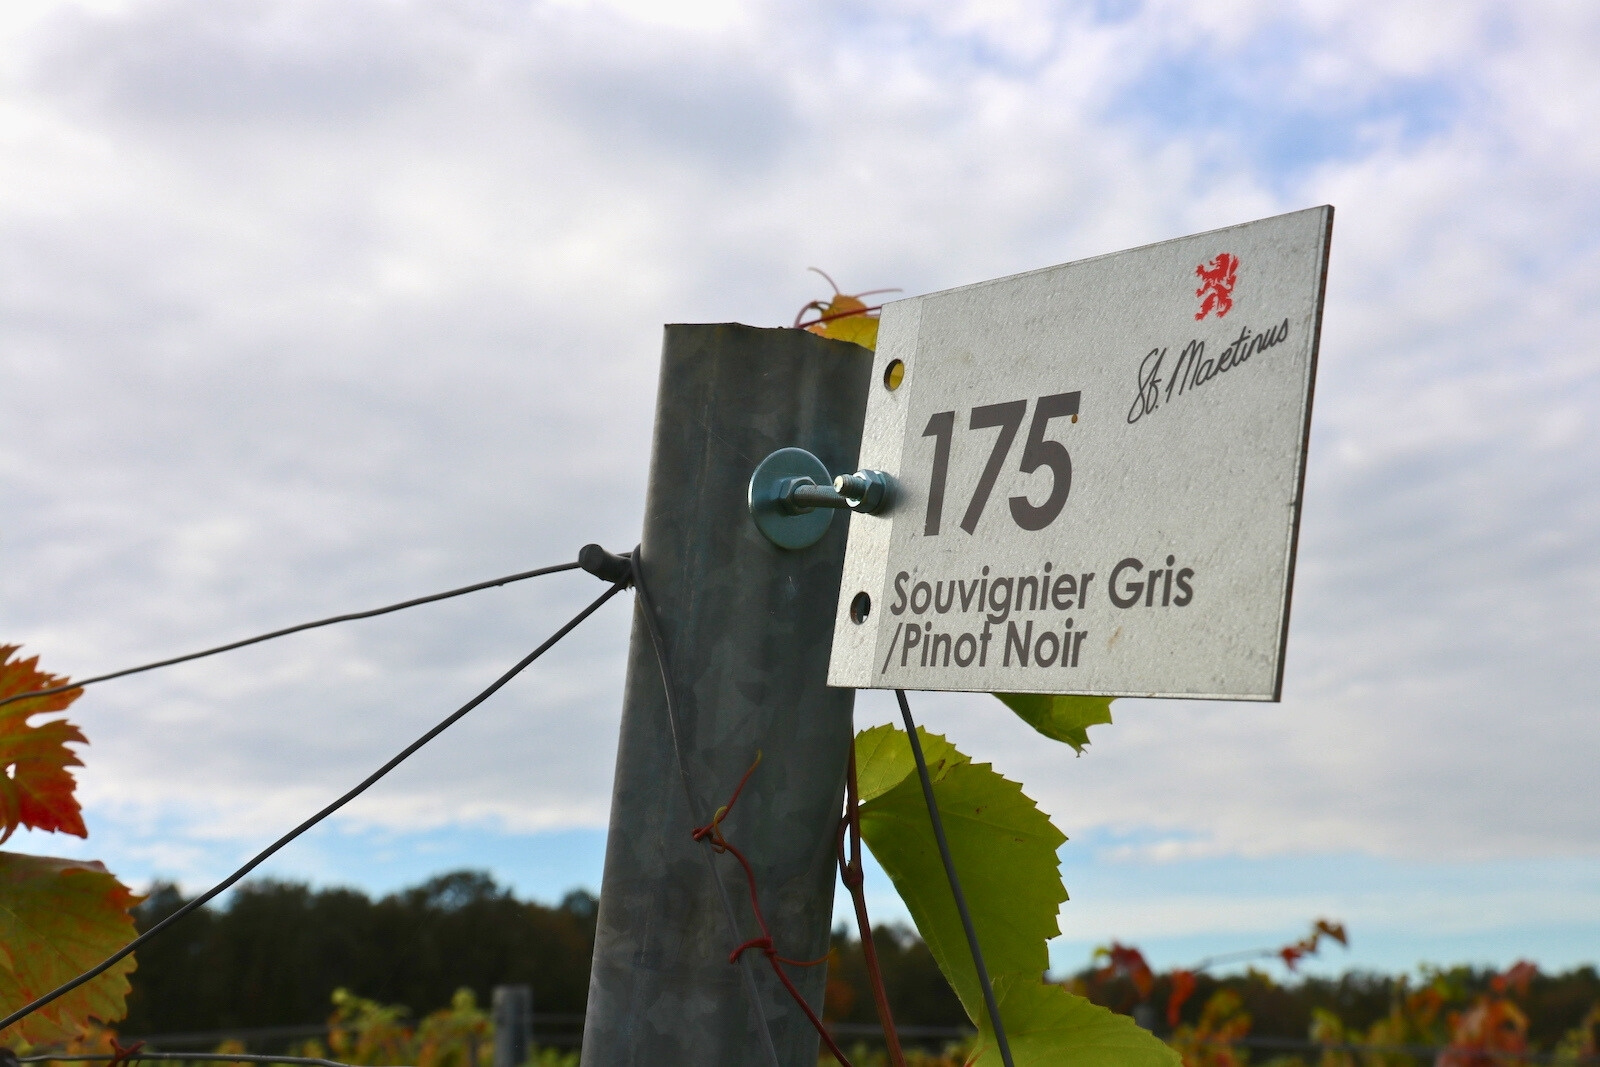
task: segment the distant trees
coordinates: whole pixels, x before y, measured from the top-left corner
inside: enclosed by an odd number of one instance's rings
[[[519,900],[484,873],[459,870],[376,900],[354,889],[313,890],[302,884],[260,880],[240,887],[226,908],[203,908],[139,951],[127,1019],[117,1029],[130,1036],[321,1023],[333,1013],[332,993],[339,988],[386,1005],[406,1005],[414,1022],[450,1004],[458,989],[467,988],[486,1006],[495,984],[528,984],[539,1014],[577,1014],[584,1011],[597,908],[594,896],[577,890],[553,907]],[[1494,990],[1495,974],[1459,968],[1425,971],[1419,979],[1354,972],[1339,978],[1304,977],[1284,985],[1259,972],[1220,978],[1201,973],[1181,1012],[1181,1024],[1193,1028],[1218,995],[1236,997],[1251,1037],[1305,1040],[1313,1029],[1330,1041],[1329,1020],[1339,1020],[1341,1040],[1360,1040],[1428,989],[1438,993],[1440,1026]],[[924,942],[906,927],[882,926],[874,931],[885,983],[897,1022],[905,1026],[958,1027],[970,1024]],[[1533,974],[1515,996],[1531,1047],[1548,1048],[1600,1019],[1600,977],[1592,966],[1557,975]],[[831,1022],[875,1024],[876,1016],[858,941],[841,928],[833,937],[825,1015]],[[1148,990],[1122,975],[1088,969],[1069,980],[1069,987],[1114,1010],[1135,1013],[1140,1004],[1163,1006],[1171,1001],[1172,975],[1153,975]],[[157,885],[135,914],[141,930],[177,909],[185,900],[172,885]],[[1168,1030],[1159,1010],[1145,1012],[1160,1033]]]
[[[970,1027],[960,1002],[939,969],[928,947],[906,926],[878,926],[874,928],[874,939],[886,993],[897,1025],[910,1026]],[[861,945],[843,926],[833,933],[824,1017],[829,1022],[876,1024],[878,1020]]]
[[[573,891],[554,907],[519,900],[485,873],[459,870],[375,900],[355,889],[314,890],[304,884],[266,880],[241,885],[225,908],[203,908],[140,950],[122,1034],[139,1035],[317,1023],[330,1016],[332,991],[343,988],[380,1003],[407,1005],[414,1019],[449,1004],[458,988],[470,988],[484,1005],[497,984],[529,984],[538,1014],[581,1013],[585,1007],[598,901],[586,891]],[[965,1026],[965,1015],[925,945],[906,927],[878,929],[878,948],[888,990],[899,1020],[910,1025]],[[858,942],[841,930],[834,935],[828,1013],[831,1021],[876,1022]],[[134,913],[141,931],[176,910],[186,900],[173,884],[157,884]]]
[[[332,991],[343,987],[375,1000],[406,1005],[417,1015],[449,1005],[456,990],[469,987],[486,1004],[494,984],[531,985],[537,1013],[575,1013],[584,1011],[597,905],[593,895],[575,890],[555,908],[519,900],[484,873],[459,870],[376,900],[355,889],[312,890],[306,885],[268,880],[241,885],[226,908],[200,910],[140,950],[123,1033],[136,1035],[321,1022],[330,1015]],[[135,913],[141,930],[178,909],[185,900],[173,885],[158,884]]]

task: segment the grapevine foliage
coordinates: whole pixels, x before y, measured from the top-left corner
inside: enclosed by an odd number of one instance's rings
[[[1116,1016],[1061,988],[1041,981],[1048,964],[1046,941],[1058,933],[1057,911],[1066,898],[1055,851],[1067,840],[1017,784],[1003,777],[988,763],[977,764],[942,737],[919,730],[945,830],[987,966],[1001,1000],[1001,1010],[1018,1065],[1072,1063],[1173,1065],[1177,1060],[1165,1046],[1126,1017]],[[938,852],[906,733],[888,725],[865,730],[855,739],[863,837],[903,899],[927,945],[967,1011],[985,1036],[991,1033],[972,959]],[[991,1040],[985,1039],[978,1063],[999,1062]]]
[[[0,1012],[8,1013],[81,973],[130,941],[136,932],[129,910],[139,899],[98,863],[0,852]],[[79,728],[62,718],[33,724],[34,716],[64,711],[83,691],[72,688],[61,693],[0,705],[0,842],[20,827],[87,837],[70,768],[82,764],[68,744],[87,743]],[[134,959],[128,957],[92,981],[68,993],[0,1034],[0,1045],[18,1046],[71,1041],[89,1030],[92,1021],[109,1022],[123,1018]],[[0,698],[67,684],[67,680],[39,670],[36,658],[17,659],[18,646],[0,645]]]
[[[82,690],[69,690],[57,694],[0,705],[0,818],[0,842],[9,838],[18,827],[88,836],[74,792],[76,783],[68,768],[82,764],[67,744],[87,742],[76,726],[59,719],[37,724],[29,722],[34,716],[62,711],[80,695]],[[36,657],[24,660],[14,658],[19,646],[0,645],[0,698],[63,685],[67,680],[38,670]]]
[[[1021,718],[1043,735],[1070,745],[1080,756],[1090,742],[1087,732],[1089,726],[1112,723],[1110,707],[1113,698],[1086,696],[1000,693],[995,695]]]
[[[1029,975],[1004,975],[995,979],[996,998],[1016,1065],[1072,1065],[1076,1067],[1178,1067],[1181,1058],[1172,1049],[1124,1015],[1117,1014],[1067,990]],[[979,1043],[970,1063],[977,1067],[998,1067],[1003,1062],[987,1019],[981,1027]]]
[[[129,910],[139,899],[97,862],[40,857],[0,851],[0,1005],[9,1012],[93,966],[131,940],[136,931]],[[67,1041],[78,1035],[90,1018],[109,1022],[123,1017],[134,960],[129,956],[92,981],[55,1000],[7,1030],[5,1039],[37,1044]]]

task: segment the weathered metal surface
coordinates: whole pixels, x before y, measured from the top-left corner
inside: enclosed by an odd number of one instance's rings
[[[738,938],[731,936],[693,828],[723,804],[759,750],[763,759],[724,826],[728,838],[749,856],[779,952],[796,959],[827,954],[835,876],[834,839],[852,730],[853,691],[825,685],[832,621],[840,580],[847,524],[841,518],[811,547],[789,552],[767,541],[752,521],[746,498],[751,473],[762,459],[785,445],[808,449],[832,471],[855,471],[871,360],[865,349],[794,330],[764,330],[734,325],[676,326],[666,330],[642,547],[646,578],[656,603],[681,705],[684,753],[694,785],[696,812],[688,809],[676,767],[661,683],[648,635],[637,614],[632,637],[582,1060],[585,1067],[767,1064],[749,997],[727,955],[738,941],[758,936],[741,870],[730,856],[715,857],[715,867],[740,919]],[[815,1067],[819,1040],[755,951],[746,956],[782,1065]],[[810,1003],[820,1011],[826,974],[814,967],[791,972]]]
[[[1333,208],[1322,207],[884,306],[861,462],[896,478],[895,504],[885,515],[853,515],[830,674],[832,684],[858,687],[1260,699],[1278,699]]]

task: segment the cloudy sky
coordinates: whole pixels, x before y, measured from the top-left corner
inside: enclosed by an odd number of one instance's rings
[[[629,546],[638,534],[661,324],[688,320],[783,325],[827,287],[804,268],[824,267],[848,290],[898,286],[913,295],[1326,202],[1338,207],[1284,702],[1276,705],[1122,701],[1083,759],[1036,737],[989,697],[921,697],[926,722],[1022,782],[1068,834],[1061,968],[1113,937],[1142,944],[1162,966],[1293,938],[1320,914],[1346,920],[1355,942],[1328,967],[1534,958],[1554,968],[1600,957],[1600,622],[1600,6],[1373,0],[740,2],[736,0],[10,0],[0,8],[0,637],[79,677],[260,630],[571,558],[587,540]],[[496,675],[599,590],[581,573],[543,580],[92,689],[73,709],[92,741],[81,776],[90,840],[20,834],[8,848],[99,857],[136,885],[161,875],[200,888],[347,786]],[[475,865],[544,900],[599,881],[627,616],[616,605],[338,819],[271,862],[272,875],[387,890],[444,869]],[[890,719],[883,694],[861,695],[861,724]],[[895,915],[893,893],[877,881],[876,911]]]

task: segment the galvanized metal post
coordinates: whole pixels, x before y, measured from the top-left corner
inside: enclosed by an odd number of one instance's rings
[[[759,751],[764,758],[723,826],[728,839],[749,857],[777,949],[786,957],[811,960],[828,952],[835,870],[835,839],[852,730],[853,690],[827,688],[826,675],[847,527],[841,516],[819,543],[794,552],[778,548],[757,531],[746,506],[751,471],[772,451],[789,445],[808,449],[835,473],[854,472],[872,363],[865,349],[798,331],[724,324],[667,326],[641,552],[649,591],[657,609],[680,707],[683,754],[696,798],[691,813],[680,782],[657,663],[636,605],[582,1056],[583,1067],[650,1067],[772,1064],[761,1029],[769,1030],[780,1067],[815,1067],[817,1035],[755,950],[731,966],[728,953],[741,941],[759,936],[742,871],[731,856],[716,856],[711,868],[690,833],[725,801]],[[794,969],[793,979],[820,1015],[825,968]],[[722,881],[740,925],[732,934],[710,870]]]
[[[524,1067],[533,1052],[532,1018],[533,1006],[531,986],[525,985],[502,985],[493,987],[491,1015],[494,1028],[493,1067]]]

